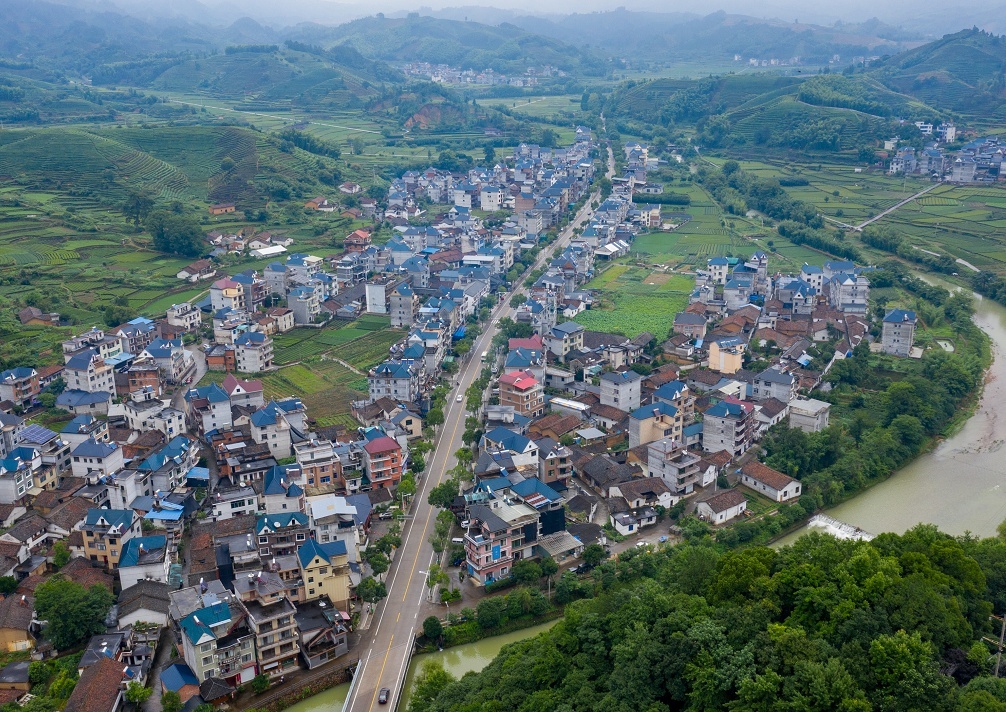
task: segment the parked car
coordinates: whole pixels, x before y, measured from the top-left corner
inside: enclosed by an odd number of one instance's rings
[[[659,542],[661,543],[665,543],[669,541],[669,537],[665,535],[659,537]]]

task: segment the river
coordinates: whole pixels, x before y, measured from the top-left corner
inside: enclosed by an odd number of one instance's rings
[[[975,296],[975,322],[990,337],[994,361],[987,374],[985,387],[978,409],[959,431],[881,483],[826,512],[830,516],[874,534],[886,532],[901,533],[919,523],[933,523],[946,533],[961,534],[967,531],[983,536],[995,535],[997,526],[1006,518],[1006,463],[1002,449],[1006,440],[1006,421],[998,406],[1006,401],[1006,308],[990,300]],[[778,545],[790,544],[809,529],[804,527],[778,541]]]
[[[412,659],[406,678],[403,697],[398,707],[399,712],[405,712],[416,676],[425,662],[433,660],[439,660],[446,670],[458,679],[468,672],[481,670],[494,659],[504,645],[534,636],[554,625],[557,621],[546,623],[506,634],[487,638],[473,643],[457,646],[440,652],[417,655]],[[349,684],[343,684],[330,689],[287,708],[286,712],[331,712],[341,709],[349,691]]]

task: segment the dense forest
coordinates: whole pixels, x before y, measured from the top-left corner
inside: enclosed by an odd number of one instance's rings
[[[443,670],[427,669],[420,676],[409,712],[557,711],[652,712],[715,710],[778,711],[1006,711],[1006,681],[991,677],[993,659],[981,636],[992,631],[989,616],[1006,608],[1006,540],[951,537],[922,524],[904,535],[885,534],[869,542],[842,541],[815,533],[782,550],[758,547],[721,554],[705,536],[654,553],[630,551],[594,570],[588,585],[579,587],[585,598],[568,604],[564,620],[538,637],[510,645],[485,669],[454,682]]]

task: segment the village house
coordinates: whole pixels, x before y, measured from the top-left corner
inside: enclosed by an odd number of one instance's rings
[[[755,460],[750,460],[742,466],[741,471],[740,483],[747,487],[768,497],[776,502],[782,502],[799,497],[801,493],[801,483]]]
[[[542,386],[530,371],[515,371],[504,375],[499,379],[500,399],[500,405],[514,407],[515,411],[526,417],[534,418],[544,414],[544,391]]]
[[[696,512],[699,517],[717,525],[725,523],[744,513],[747,508],[747,499],[738,489],[730,489],[721,492],[697,504]]]
[[[734,457],[741,455],[750,447],[756,428],[756,421],[754,415],[754,407],[752,403],[740,401],[734,398],[726,398],[709,408],[703,415],[703,424],[702,439],[704,451],[712,453],[724,450]]]
[[[600,404],[610,406],[626,411],[637,409],[640,405],[640,391],[643,378],[638,372],[631,371],[614,371],[603,373],[600,377]]]
[[[905,357],[909,355],[912,349],[917,321],[916,312],[902,309],[892,309],[885,315],[882,325],[882,332],[881,349],[884,353],[901,357]],[[3,392],[1,383],[0,384],[0,396]]]
[[[796,399],[790,403],[789,416],[789,423],[791,427],[797,428],[809,433],[819,432],[829,426],[830,403],[814,399]]]

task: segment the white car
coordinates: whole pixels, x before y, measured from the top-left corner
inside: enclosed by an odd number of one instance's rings
[[[460,392],[456,397],[456,401],[457,403],[461,403],[463,398],[463,396]]]

